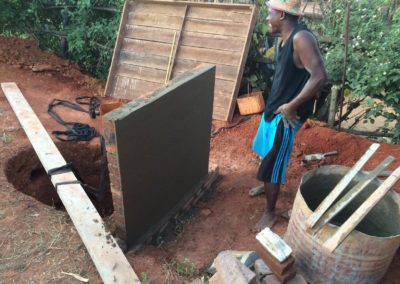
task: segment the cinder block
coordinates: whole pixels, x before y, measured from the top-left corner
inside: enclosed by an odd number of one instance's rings
[[[285,261],[281,263],[268,252],[261,244],[257,242],[257,251],[261,257],[274,274],[284,274],[284,273],[292,268],[294,263],[294,258],[290,255]]]
[[[215,284],[233,284],[231,283],[240,284],[256,284],[256,277],[255,273],[248,268],[242,263],[236,259],[236,257],[229,253],[222,253],[217,257],[215,261],[215,265],[217,270]]]

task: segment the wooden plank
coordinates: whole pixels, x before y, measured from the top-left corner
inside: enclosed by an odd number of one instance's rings
[[[235,52],[218,50],[214,50],[202,48],[195,47],[181,46],[178,52],[178,58],[181,59],[200,61],[204,63],[221,64],[235,66],[239,65],[240,61],[241,53],[239,52]]]
[[[121,51],[120,59],[120,63],[126,64],[130,64],[144,67],[153,68],[160,70],[167,70],[168,62],[168,57],[164,56],[152,55],[147,55],[143,53],[135,52],[131,52]]]
[[[137,39],[162,43],[171,44],[174,34],[174,30],[157,27],[151,27],[132,25],[126,25],[125,39],[126,38]]]
[[[149,13],[144,14],[135,12],[131,17],[127,19],[127,24],[131,25],[135,25],[152,27],[156,27],[170,29],[177,30],[180,28],[181,22],[181,16],[175,16],[159,14]]]
[[[171,61],[169,67],[171,67],[167,70],[167,74],[165,82],[166,83],[170,80],[173,70],[175,64],[175,60],[177,52],[180,46],[180,44],[182,32],[185,22],[187,11],[187,6],[186,4],[183,13],[182,11],[182,16],[181,25],[178,33],[178,37],[175,43],[175,39],[173,42],[171,57],[172,55]],[[175,33],[174,36],[174,40],[176,36],[176,34]]]
[[[269,229],[268,227],[264,229],[261,232],[256,235],[256,238],[265,249],[280,262],[282,263],[283,262],[291,255],[292,251],[290,247],[276,234]]]
[[[252,15],[251,20],[248,25],[247,27],[246,42],[243,49],[239,63],[238,74],[236,80],[236,85],[232,93],[231,94],[231,99],[230,103],[227,108],[227,113],[224,119],[225,120],[230,121],[232,118],[236,102],[237,97],[240,87],[241,81],[243,74],[246,61],[250,46],[253,32],[257,20],[258,14],[258,10],[256,6],[254,6],[252,11]]]
[[[248,31],[247,27],[240,23],[228,22],[223,22],[215,21],[211,19],[207,20],[193,19],[188,18],[186,22],[185,31],[205,33],[209,34],[224,35],[242,38],[247,36]]]
[[[137,12],[143,14],[150,14],[150,13],[163,15],[176,16],[182,16],[182,12],[183,8],[186,4],[181,2],[180,5],[167,3],[166,2],[162,3],[158,3],[149,1],[149,3],[139,1],[137,7],[135,11],[135,13]],[[133,17],[133,13],[130,12],[129,15],[130,18]]]
[[[231,91],[221,84],[227,94],[221,92],[218,87],[215,88],[216,104],[226,103],[227,97],[234,96],[226,105],[227,113],[223,116],[222,120],[230,119],[233,111],[246,57],[251,36],[250,30],[255,24],[255,17],[257,10],[254,5],[239,5],[184,2],[142,1],[129,1],[128,10],[124,12],[127,18],[124,24],[125,28],[120,32],[119,36],[124,38],[124,49],[119,51],[118,56],[121,63],[167,71],[170,48],[174,32],[181,29],[179,25],[185,5],[189,5],[186,12],[192,15],[186,19],[183,27],[179,47],[178,45],[173,68],[172,78],[179,74],[203,63],[216,64],[216,78],[229,81],[238,81]],[[125,98],[132,90],[123,93],[119,88],[111,88],[123,94]],[[138,79],[135,74],[134,79],[146,80],[142,77]],[[148,88],[140,90],[147,93]],[[118,85],[113,82],[110,87]],[[217,116],[221,119],[221,113]]]
[[[244,39],[240,42],[237,37],[228,36],[222,35],[216,35],[194,32],[184,31],[182,35],[182,46],[198,47],[217,50],[221,50],[241,52],[243,49],[244,43]]]
[[[385,168],[396,159],[390,155],[379,165],[372,171],[367,174],[360,182],[347,192],[345,196],[344,196],[328,210],[325,212],[321,218],[316,224],[313,231],[314,233],[318,232],[321,228],[331,220],[359,194],[370,182],[380,175]]]
[[[57,186],[57,192],[91,257],[104,283],[141,283],[123,253],[110,233],[106,231],[105,226],[101,218],[80,184],[66,184]],[[2,83],[1,87],[11,106],[20,122],[41,162],[46,171],[66,165],[65,161],[52,140],[35,114],[15,83]],[[78,180],[71,171],[66,173],[52,175],[51,182],[55,185],[63,182],[74,181]]]
[[[217,66],[216,64],[216,78],[220,79],[233,81],[236,80],[238,72],[238,67],[234,66],[218,64]],[[189,70],[193,69],[197,67],[203,63],[193,60],[185,60],[177,59],[176,64],[174,70],[175,74],[180,74]]]
[[[113,92],[118,98],[131,100],[142,96],[146,96],[151,94],[162,86],[164,84],[158,83],[150,82],[122,76],[117,76],[113,88]]]
[[[317,222],[321,217],[329,208],[348,185],[354,177],[361,169],[380,146],[380,144],[374,143],[369,148],[366,152],[349,171],[340,181],[324,200],[321,203],[313,213],[307,220],[306,224],[308,228],[314,227]]]
[[[117,67],[116,71],[116,75],[145,81],[157,83],[163,83],[164,81],[165,73],[166,71],[153,68],[144,67],[135,65],[120,63]]]
[[[241,11],[234,9],[217,9],[213,7],[191,7],[188,12],[187,17],[195,19],[212,19],[218,21],[225,22],[230,22],[249,23],[251,15],[251,10]]]
[[[170,52],[171,48],[171,44],[167,44],[156,42],[124,38],[121,48],[122,51],[128,51],[139,52],[144,54],[164,56],[169,57]]]
[[[365,217],[376,205],[387,193],[400,178],[400,167],[398,167],[368,198],[342,225],[336,232],[333,236],[328,239],[324,244],[324,247],[328,249],[328,251],[333,252],[346,238],[356,227]]]
[[[134,0],[136,1],[131,1],[129,2],[144,4],[149,4],[153,5],[157,4],[173,6],[178,7],[183,5],[184,4],[190,4],[190,6],[195,7],[208,7],[212,6],[213,8],[228,9],[234,9],[238,10],[238,12],[246,13],[248,9],[249,10],[252,10],[253,5],[249,4],[243,4],[215,3],[203,2],[175,1],[171,2],[171,0],[163,0],[159,1],[155,0],[156,1],[150,0]]]
[[[128,10],[128,6],[131,12],[135,9],[135,4],[131,3],[128,2],[130,1],[126,1],[123,9],[120,23],[118,35],[114,49],[112,59],[105,89],[104,94],[104,96],[110,96],[111,94],[111,87],[113,83],[115,72],[115,70],[119,56],[120,50],[122,44],[123,38],[122,34],[128,17],[127,8]]]

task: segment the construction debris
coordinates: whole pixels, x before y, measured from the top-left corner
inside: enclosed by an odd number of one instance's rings
[[[322,160],[326,158],[324,157],[335,155],[339,154],[338,153],[337,151],[332,151],[330,152],[322,153],[318,153],[307,155],[304,156],[304,161]]]
[[[239,284],[256,284],[256,274],[247,267],[242,263],[234,256],[228,252],[220,253],[218,257],[215,260],[215,264],[217,271],[209,280],[209,284],[230,284],[234,283]]]

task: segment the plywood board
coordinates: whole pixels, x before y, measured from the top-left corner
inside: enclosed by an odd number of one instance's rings
[[[171,55],[171,49],[175,32],[177,35],[172,60],[171,79],[204,63],[216,65],[216,76],[217,82],[215,88],[213,118],[228,121],[232,118],[237,96],[251,38],[257,15],[256,5],[244,5],[184,2],[154,1],[127,1],[121,19],[121,24],[104,96],[110,96],[126,99],[133,99],[150,94],[160,87],[166,75]],[[134,84],[129,87],[128,82]]]
[[[108,145],[115,143],[112,148],[117,149],[116,158],[119,175],[116,179],[121,181],[120,189],[123,200],[123,206],[113,206],[117,208],[123,208],[125,221],[126,240],[129,247],[140,244],[158,229],[190,199],[208,175],[208,168],[215,73],[215,67],[211,66],[197,70],[189,71],[172,80],[167,86],[145,98],[136,99],[118,109],[107,114],[103,119],[114,124],[115,133],[105,135]]]

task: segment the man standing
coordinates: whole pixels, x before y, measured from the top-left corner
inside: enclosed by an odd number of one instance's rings
[[[266,193],[267,206],[257,226],[261,230],[266,227],[272,227],[276,220],[275,207],[280,189],[280,184],[284,183],[286,170],[292,149],[295,135],[306,119],[312,114],[315,98],[326,82],[326,72],[315,36],[297,21],[301,13],[300,8],[301,0],[270,0],[267,4],[269,13],[267,18],[270,34],[279,34],[282,40],[277,51],[277,59],[275,73],[271,90],[268,96],[265,109],[256,135],[253,142],[253,150],[263,158],[257,174],[257,179],[264,182],[263,186]]]

